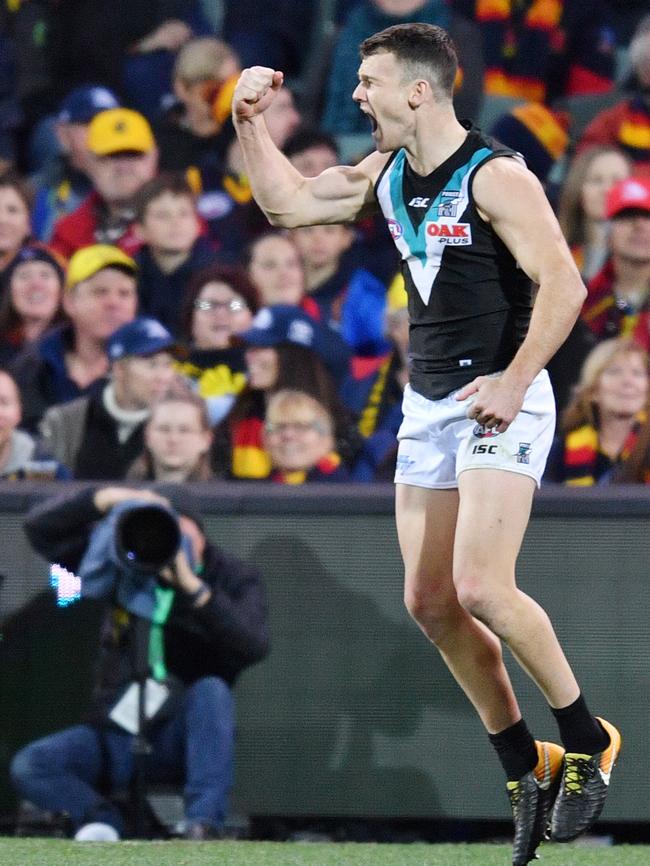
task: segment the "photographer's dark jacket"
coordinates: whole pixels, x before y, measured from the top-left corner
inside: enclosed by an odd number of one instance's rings
[[[176,592],[169,617],[164,627],[165,664],[169,673],[187,685],[205,676],[217,676],[232,685],[244,669],[265,657],[269,649],[268,615],[266,593],[260,574],[255,567],[227,554],[208,542],[204,553],[204,569],[200,578],[211,588],[212,596],[204,606],[196,608],[180,590]],[[95,508],[93,496],[97,486],[47,500],[33,508],[26,517],[25,529],[30,542],[40,554],[72,571],[76,571],[86,547],[93,524],[105,516]],[[124,687],[134,677],[131,665],[135,618],[115,605],[108,612],[102,629],[99,668],[90,721],[102,721]]]

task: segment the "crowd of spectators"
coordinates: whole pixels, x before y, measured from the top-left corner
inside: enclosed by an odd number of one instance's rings
[[[372,0],[333,4],[295,2],[270,13],[258,0],[212,4],[199,0],[107,7],[92,1],[7,3],[0,17],[0,353],[3,416],[2,475],[111,480],[259,480],[282,483],[389,480],[394,464],[402,392],[408,377],[408,316],[395,250],[382,220],[372,216],[352,226],[317,226],[281,232],[271,229],[252,197],[229,115],[232,91],[241,67],[255,63],[284,69],[288,83],[265,115],[272,138],[305,176],[362,156],[372,146],[365,120],[352,101],[360,41],[378,29],[408,20],[440,24],[458,35],[461,61],[456,108],[523,155],[544,185],[589,291],[582,317],[549,367],[558,405],[558,436],[548,480],[582,484],[645,479],[647,473],[617,471],[632,452],[628,439],[607,435],[599,381],[623,362],[645,365],[650,336],[650,23],[642,2],[492,2],[488,0]],[[613,471],[560,471],[558,461],[571,459],[576,424],[588,424],[598,453]],[[645,407],[630,416],[640,442],[644,439]],[[623,340],[622,349],[599,355],[601,342]]]

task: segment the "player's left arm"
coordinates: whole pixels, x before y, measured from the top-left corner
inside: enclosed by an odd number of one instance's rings
[[[514,358],[501,377],[486,380],[480,376],[460,392],[459,400],[476,393],[470,414],[481,423],[505,430],[519,411],[527,388],[536,376],[567,338],[578,316],[586,295],[586,290],[551,207],[537,178],[516,159],[497,157],[476,171],[473,187],[474,199],[480,213],[492,226],[526,274],[539,286],[534,304],[528,333]]]

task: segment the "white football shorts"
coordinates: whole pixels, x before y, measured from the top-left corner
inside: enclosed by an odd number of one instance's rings
[[[474,395],[462,401],[455,400],[456,391],[439,400],[432,401],[413,391],[407,384],[403,400],[403,420],[398,433],[399,444],[395,477],[395,482],[433,489],[448,489],[457,487],[457,479],[461,472],[470,469],[497,469],[531,476],[539,486],[553,438],[555,427],[555,401],[547,371],[542,369],[527,390],[522,408],[505,433],[495,433],[467,417]]]

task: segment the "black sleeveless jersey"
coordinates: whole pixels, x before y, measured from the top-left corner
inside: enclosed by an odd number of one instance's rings
[[[401,257],[401,264],[409,300],[410,332],[411,385],[416,392],[430,399],[438,399],[463,386],[477,376],[497,372],[509,364],[527,333],[532,305],[531,282],[491,226],[480,217],[472,197],[472,179],[477,168],[496,157],[518,155],[471,128],[461,147],[428,176],[420,176],[411,169],[403,149],[395,151],[376,182],[375,193]]]

